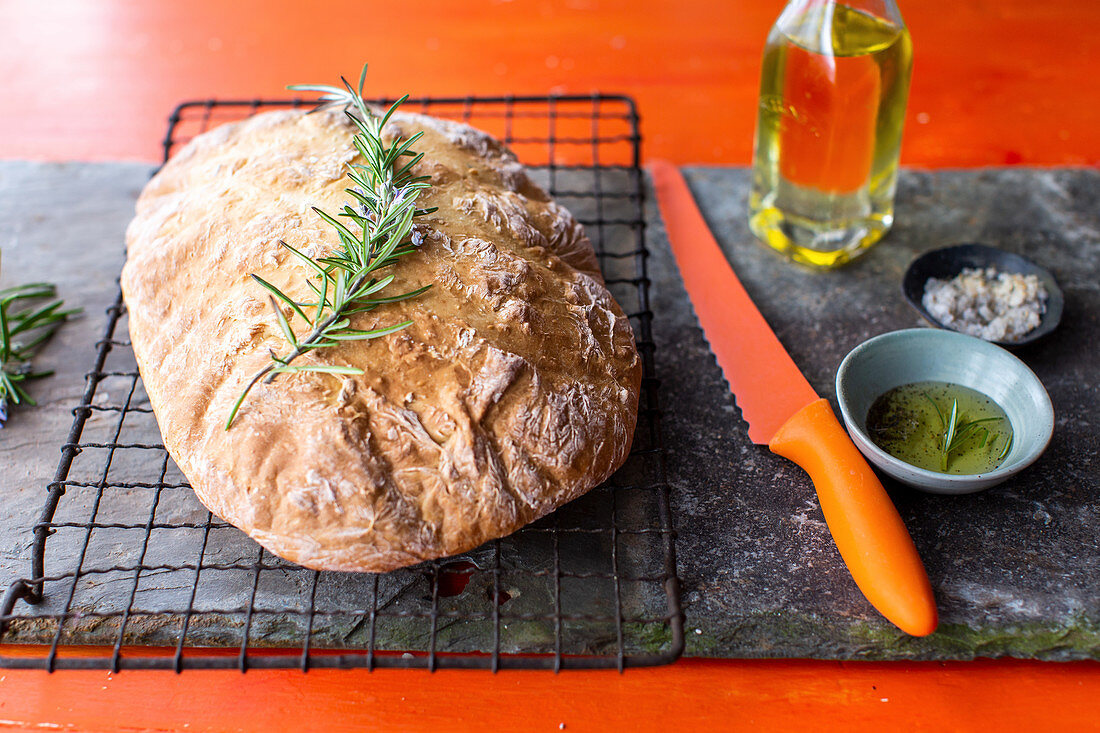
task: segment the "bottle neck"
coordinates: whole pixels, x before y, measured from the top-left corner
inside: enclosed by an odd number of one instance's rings
[[[905,26],[894,0],[790,0],[775,24],[775,29],[805,48],[815,50],[820,53],[829,53],[834,48],[838,33],[842,36],[854,17],[867,16],[881,22],[885,28],[893,27],[896,32],[901,32]]]
[[[818,15],[830,18],[836,5],[843,5],[853,10],[859,11],[888,22],[899,27],[904,27],[904,23],[895,0],[790,0],[784,9],[781,17],[794,16]]]

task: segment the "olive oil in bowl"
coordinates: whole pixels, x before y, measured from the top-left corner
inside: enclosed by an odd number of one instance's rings
[[[765,46],[757,122],[749,216],[750,228],[760,240],[806,264],[827,267],[843,264],[877,242],[891,227],[900,147],[912,59],[911,39],[892,0],[851,0],[848,5],[828,0],[791,0],[773,28]]]
[[[903,385],[890,390],[876,399],[868,412],[865,431],[876,445],[896,458],[916,467],[937,472],[966,475],[988,473],[1002,463],[1012,445],[1013,431],[1005,411],[990,398],[974,389],[944,382],[917,382]]]
[[[835,381],[836,395],[843,421],[856,446],[876,469],[896,480],[920,490],[938,494],[959,495],[985,490],[1019,474],[1035,462],[1049,445],[1054,428],[1054,408],[1040,379],[1026,364],[1007,350],[975,337],[944,329],[914,328],[879,334],[857,345],[839,364]],[[899,386],[933,382],[972,389],[977,406],[970,403],[965,392],[936,390],[933,385],[911,388],[917,400],[911,411],[924,411],[910,422],[909,434],[914,441],[927,440],[926,451],[935,451],[922,462],[918,457],[898,457],[883,447],[888,435],[871,436],[872,429],[896,425],[904,415],[892,416],[885,402],[874,409],[882,418],[868,417],[877,401]],[[958,443],[948,454],[948,471],[943,472],[941,436],[957,399],[954,441],[960,436],[976,443]],[[960,464],[960,454],[974,447],[983,452],[992,469]],[[988,417],[1003,418],[979,423],[965,433],[966,424]],[[896,436],[901,444],[908,442],[904,434]],[[924,426],[924,436],[911,425]],[[934,407],[922,393],[934,398]]]

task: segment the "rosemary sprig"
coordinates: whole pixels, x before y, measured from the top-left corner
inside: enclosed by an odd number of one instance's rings
[[[49,340],[65,320],[78,313],[80,309],[62,310],[63,301],[56,298],[56,287],[48,283],[29,283],[0,291],[0,429],[4,426],[8,416],[8,403],[36,405],[24,386],[28,380],[50,376],[52,371],[32,371],[31,362],[38,349]]]
[[[950,455],[956,451],[971,438],[979,434],[983,437],[976,448],[980,449],[997,440],[999,433],[991,433],[984,423],[1001,420],[1001,417],[990,417],[973,420],[965,420],[959,411],[957,398],[952,400],[950,415],[946,416],[934,399],[925,392],[924,397],[933,405],[941,424],[941,432],[936,438],[940,452],[941,471],[946,473]],[[1007,441],[998,459],[1003,459],[1011,446],[1011,436]]]
[[[313,272],[306,283],[316,299],[300,303],[256,274],[250,276],[265,290],[290,349],[284,356],[271,352],[271,362],[253,376],[233,407],[225,426],[229,430],[247,394],[262,379],[269,384],[278,374],[304,372],[339,374],[361,374],[364,370],[350,366],[292,364],[298,357],[317,349],[338,347],[344,341],[373,339],[399,331],[411,324],[411,320],[372,330],[351,329],[350,317],[382,305],[413,298],[427,290],[429,285],[395,296],[380,295],[395,277],[379,272],[415,250],[421,242],[413,228],[413,218],[436,211],[415,206],[420,193],[431,186],[426,176],[414,176],[412,170],[424,155],[411,149],[423,132],[404,139],[398,136],[387,145],[382,136],[383,127],[408,96],[400,98],[380,117],[361,98],[367,68],[364,64],[357,89],[341,76],[344,88],[325,85],[294,85],[291,90],[321,92],[324,104],[343,104],[346,114],[358,130],[352,141],[363,163],[349,163],[346,175],[354,185],[346,190],[358,204],[357,208],[347,205],[335,216],[314,207],[314,211],[337,231],[341,244],[335,253],[325,257],[313,258],[285,242],[279,242]],[[303,337],[296,334],[290,321],[296,316],[305,322],[309,330]],[[280,306],[287,306],[291,313],[289,319]]]

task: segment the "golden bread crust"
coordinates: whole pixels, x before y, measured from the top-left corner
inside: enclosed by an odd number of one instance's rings
[[[590,242],[574,218],[533,183],[511,153],[493,138],[466,125],[398,112],[386,134],[426,132],[416,147],[425,154],[417,172],[432,176],[433,187],[421,195],[421,205],[439,210],[416,221],[424,244],[395,264],[389,294],[433,284],[424,295],[353,317],[352,328],[370,329],[412,320],[412,325],[396,334],[312,352],[299,362],[358,366],[363,376],[296,373],[253,388],[229,432],[222,429],[232,406],[252,375],[287,347],[263,291],[248,278],[254,272],[299,300],[309,300],[308,270],[277,244],[281,239],[317,258],[339,245],[334,232],[310,207],[336,213],[349,199],[344,169],[353,156],[353,129],[340,109],[308,114],[296,110],[266,113],[215,129],[191,141],[147,184],[127,233],[128,257],[122,276],[133,349],[166,446],[204,505],[278,555],[310,568],[379,572],[467,550],[516,530],[605,480],[626,458],[635,426],[641,367],[629,323],[603,284]]]

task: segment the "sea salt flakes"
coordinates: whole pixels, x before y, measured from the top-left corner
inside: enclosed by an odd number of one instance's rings
[[[1045,310],[1048,293],[1036,276],[1000,272],[993,268],[967,268],[950,281],[930,278],[926,284],[922,302],[926,310],[942,324],[959,331],[991,341],[1013,342],[1038,326]]]

